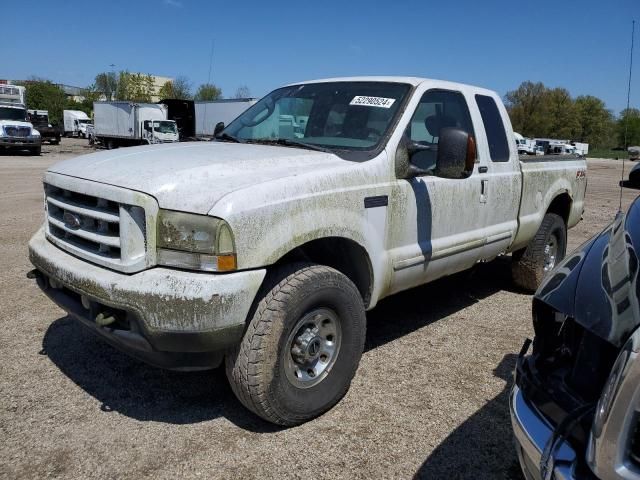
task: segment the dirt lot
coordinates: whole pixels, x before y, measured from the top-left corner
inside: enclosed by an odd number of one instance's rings
[[[324,416],[298,428],[278,429],[250,414],[235,400],[221,371],[182,374],[158,370],[126,357],[87,333],[44,297],[25,274],[30,268],[25,249],[29,238],[42,222],[41,172],[56,161],[91,151],[84,141],[64,139],[60,146],[45,146],[41,157],[0,155],[0,301],[3,325],[0,335],[0,478],[84,477],[109,478],[285,478],[521,478],[512,445],[507,398],[515,358],[525,337],[530,335],[530,296],[514,291],[510,283],[508,258],[480,266],[471,272],[389,298],[368,314],[367,346],[361,365],[346,399]],[[607,225],[617,210],[621,162],[610,160],[590,160],[587,208],[584,221],[569,233],[571,249]],[[631,190],[624,193],[625,206],[636,196]]]

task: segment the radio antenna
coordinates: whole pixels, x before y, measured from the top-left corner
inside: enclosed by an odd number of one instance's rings
[[[625,164],[626,157],[628,154],[628,144],[627,146],[628,136],[629,110],[630,106],[630,96],[632,72],[633,60],[634,39],[635,25],[635,20],[632,20],[631,44],[630,53],[630,61],[628,82],[628,86],[625,122],[624,141],[625,155],[623,156],[622,173],[620,187],[619,212],[622,212],[622,196],[624,180]]]
[[[212,39],[210,57],[209,69],[208,73],[207,82],[207,88],[209,88],[211,84],[211,74],[213,62],[214,49],[215,45],[215,39]],[[205,103],[204,108],[204,117],[203,124],[204,134],[206,135],[207,129],[206,131],[207,124],[206,126],[207,116],[207,103]],[[197,131],[196,134],[197,136]]]

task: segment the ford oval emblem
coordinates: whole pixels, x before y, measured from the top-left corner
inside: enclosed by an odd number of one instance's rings
[[[72,229],[76,229],[80,228],[81,224],[81,220],[79,216],[68,211],[65,211],[63,215],[63,220],[65,224],[67,227]]]

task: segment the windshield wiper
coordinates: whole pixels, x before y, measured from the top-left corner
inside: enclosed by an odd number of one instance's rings
[[[289,139],[283,138],[276,139],[268,139],[248,140],[248,143],[254,143],[267,144],[287,146],[296,147],[317,151],[328,153],[334,153],[333,151],[327,148],[316,145]]]
[[[227,133],[223,132],[215,137],[216,140],[231,141],[231,142],[240,143],[245,143],[245,141],[238,138]]]

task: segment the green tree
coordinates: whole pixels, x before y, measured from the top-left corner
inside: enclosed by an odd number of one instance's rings
[[[616,125],[615,130],[618,142],[618,146],[626,147],[640,145],[640,110],[633,108],[622,110]]]
[[[154,94],[154,81],[152,76],[138,73],[131,73],[127,71],[121,71],[118,76],[118,80],[116,92],[116,99],[121,100],[139,102],[151,102]]]
[[[571,140],[579,135],[580,124],[576,114],[574,102],[568,90],[561,88],[556,88],[546,91],[543,97],[544,110],[548,119],[542,124],[546,127],[543,136],[552,138],[567,139]]]
[[[216,100],[222,98],[222,90],[213,84],[207,83],[199,86],[196,92],[194,99],[200,101],[207,101]]]
[[[94,84],[97,91],[103,93],[108,101],[115,100],[116,90],[117,90],[118,80],[117,76],[115,72],[103,72],[96,75]]]
[[[64,92],[61,87],[47,80],[34,77],[25,82],[27,108],[32,109],[47,110],[49,113],[49,119],[52,124],[58,124],[62,122],[62,113],[65,107],[66,101],[66,97]]]
[[[169,99],[167,98],[175,99],[190,100],[194,97],[191,92],[192,85],[186,76],[179,76],[173,81],[168,81],[162,86],[158,92],[159,99]]]
[[[575,98],[575,113],[579,126],[579,134],[573,139],[581,142],[588,143],[594,147],[601,147],[606,148],[614,146],[614,121],[612,113],[606,107],[604,102],[597,97],[586,95]]]
[[[534,83],[530,81],[524,81],[516,90],[507,92],[505,97],[507,106],[513,126],[514,130],[528,137],[539,137],[543,136],[545,132],[549,130],[549,119],[548,106],[546,101],[548,89],[540,82]]]

